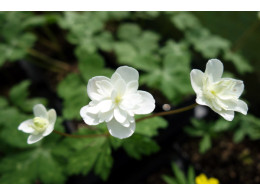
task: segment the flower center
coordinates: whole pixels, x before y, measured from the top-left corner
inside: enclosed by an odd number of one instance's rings
[[[36,117],[33,119],[33,123],[32,128],[34,128],[37,133],[41,133],[44,132],[49,124],[48,120],[45,119],[40,117]]]
[[[119,104],[121,102],[122,98],[120,95],[117,95],[115,98],[115,104]]]

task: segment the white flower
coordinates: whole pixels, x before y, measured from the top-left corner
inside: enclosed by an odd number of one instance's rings
[[[192,87],[197,95],[196,102],[201,105],[205,105],[210,107],[214,111],[219,114],[228,121],[232,121],[234,117],[234,111],[240,112],[246,116],[248,109],[247,104],[243,101],[238,99],[244,90],[244,86],[243,81],[233,79],[229,78],[221,78],[223,71],[223,66],[222,62],[216,59],[212,59],[207,62],[205,73],[197,69],[193,69],[190,74]]]
[[[23,122],[19,125],[18,130],[20,130],[26,133],[30,133],[31,135],[28,137],[27,142],[28,144],[32,144],[39,141],[44,137],[48,135],[54,130],[54,126],[56,121],[56,112],[54,109],[50,109],[48,112],[46,109],[42,104],[38,104],[34,106],[33,110],[35,117],[35,118],[27,120]]]
[[[150,93],[144,91],[138,90],[138,82],[139,76],[138,71],[133,68],[127,66],[123,66],[118,68],[114,74],[112,75],[111,79],[103,76],[96,76],[89,80],[87,87],[87,92],[89,96],[92,101],[88,105],[81,108],[80,114],[87,125],[96,125],[103,122],[106,122],[109,131],[112,136],[122,139],[130,136],[134,133],[135,129],[135,123],[134,114],[146,114],[150,113],[154,110],[155,106],[155,101],[153,97]]]

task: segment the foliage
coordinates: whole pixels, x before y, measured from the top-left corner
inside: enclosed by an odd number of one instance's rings
[[[246,136],[251,140],[259,140],[260,138],[260,119],[250,114],[246,115],[248,116],[244,116],[240,115],[236,120],[237,125],[235,129],[234,130],[234,135],[233,139],[235,143],[241,142]]]
[[[188,167],[187,175],[185,175],[184,171],[174,162],[172,162],[171,165],[172,171],[175,177],[170,176],[166,175],[162,175],[163,180],[167,183],[170,184],[195,184],[195,172],[193,167],[191,166]]]
[[[213,35],[209,30],[202,25],[198,19],[192,14],[188,12],[179,12],[181,13],[173,14],[171,19],[177,28],[183,32],[188,42],[193,46],[196,51],[201,53],[205,58],[216,58],[222,54],[225,60],[232,62],[238,71],[238,72],[242,74],[253,71],[252,67],[247,60],[245,60],[243,56],[237,53],[232,52],[231,42],[228,40],[217,35]]]
[[[231,122],[225,120],[222,118],[221,118],[216,121],[207,121],[201,120],[191,119],[192,126],[189,126],[184,129],[187,134],[194,137],[201,137],[202,139],[200,140],[199,147],[199,151],[200,153],[204,153],[208,151],[212,146],[212,142],[211,139],[218,136],[219,134],[223,132],[231,129],[235,124],[236,123],[229,123]]]
[[[250,63],[256,62],[257,49],[245,51],[236,41],[242,33],[240,27],[236,27],[235,38],[230,35],[226,36],[223,32],[225,28],[214,29],[206,23],[200,13],[186,12],[152,12],[147,12],[26,12],[0,12],[0,66],[6,65],[1,70],[1,75],[5,73],[5,67],[17,68],[19,59],[25,61],[34,59],[33,65],[46,68],[44,76],[48,77],[45,81],[54,91],[54,96],[61,101],[61,113],[55,125],[55,131],[65,132],[65,128],[71,133],[77,135],[94,135],[93,137],[80,139],[65,137],[53,133],[38,143],[31,145],[25,143],[29,135],[17,130],[18,125],[23,121],[32,117],[32,107],[39,103],[46,105],[59,107],[56,102],[42,97],[35,97],[35,90],[39,90],[38,85],[24,75],[12,79],[6,89],[0,90],[0,183],[65,183],[68,177],[75,175],[87,175],[92,172],[105,181],[108,179],[115,160],[113,154],[116,150],[121,149],[130,157],[138,160],[158,152],[160,148],[154,137],[159,135],[168,124],[164,118],[156,117],[136,123],[136,131],[129,139],[120,140],[108,135],[107,128],[103,123],[93,128],[83,127],[83,122],[79,114],[79,109],[90,101],[86,92],[87,81],[94,76],[104,76],[111,77],[113,71],[120,65],[127,65],[136,68],[140,74],[140,89],[146,89],[154,93],[156,101],[159,105],[166,102],[173,105],[182,103],[186,98],[190,99],[194,93],[191,87],[189,74],[191,69],[196,67],[203,68],[206,61],[210,58],[221,58],[229,70],[236,69],[232,74],[240,74],[251,73],[254,69]],[[224,132],[229,131],[234,133],[233,141],[238,143],[247,137],[251,140],[258,140],[260,136],[259,127],[260,123],[258,118],[252,115],[243,116],[237,115],[232,123],[220,119],[216,121],[191,120],[191,126],[184,128],[186,133],[190,136],[201,138],[198,151],[205,154],[212,146],[212,139],[216,138]],[[164,175],[163,179],[168,183],[194,183],[195,173],[191,166],[186,174],[173,162],[172,167],[174,177]],[[63,65],[60,61],[66,61],[69,69],[61,68],[54,72],[50,72]],[[233,25],[229,25],[229,33],[234,33]],[[41,55],[32,55],[32,50]],[[50,62],[48,67],[43,65]],[[230,69],[229,64],[235,65]],[[232,21],[232,16],[227,18]],[[72,130],[67,124],[71,124]],[[246,43],[250,46],[255,44]]]
[[[40,25],[42,26],[47,23],[51,23],[55,21],[56,15],[52,14],[36,15],[30,12],[29,13],[23,12],[0,12],[0,24],[1,28],[0,39],[1,40],[0,47],[0,67],[7,61],[12,62],[24,58],[27,54],[28,50],[33,46],[37,38],[35,34],[30,30]]]

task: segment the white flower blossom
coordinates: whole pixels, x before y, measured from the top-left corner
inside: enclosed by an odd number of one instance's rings
[[[38,104],[34,106],[33,110],[35,117],[32,119],[27,120],[23,122],[19,125],[18,130],[20,130],[24,132],[25,133],[27,133],[32,134],[28,137],[27,142],[28,144],[32,144],[37,142],[41,140],[44,137],[48,135],[54,130],[54,126],[56,121],[56,112],[54,109],[50,109],[48,112],[46,109],[42,104]]]
[[[219,114],[225,119],[229,121],[232,121],[234,117],[234,111],[240,112],[245,115],[247,114],[248,108],[247,104],[243,101],[238,99],[244,90],[244,86],[243,81],[229,78],[221,78],[223,73],[223,66],[222,62],[216,59],[212,59],[207,62],[205,73],[197,69],[193,69],[190,74],[192,87],[197,95],[196,102],[201,105],[205,105],[210,107],[214,111]]]
[[[86,124],[91,125],[96,125],[106,121],[109,132],[112,136],[122,139],[130,136],[134,133],[135,129],[135,123],[134,114],[146,114],[150,113],[154,110],[155,106],[155,101],[153,97],[150,93],[144,91],[138,90],[138,83],[139,75],[138,71],[133,68],[127,66],[123,66],[118,68],[114,74],[112,75],[111,79],[103,76],[97,76],[90,79],[87,86],[87,92],[91,100],[89,104],[81,108],[80,114]]]

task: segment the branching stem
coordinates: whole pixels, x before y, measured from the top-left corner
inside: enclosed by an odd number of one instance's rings
[[[151,118],[155,117],[160,116],[170,115],[179,113],[192,109],[198,105],[199,104],[195,103],[194,104],[181,108],[169,111],[156,113],[153,114],[142,118],[137,119],[136,122],[138,122]]]
[[[154,113],[154,114],[141,118],[137,119],[136,122],[138,122],[151,118],[155,117],[160,116],[170,115],[180,113],[185,111],[190,110],[197,106],[199,104],[195,103],[194,104],[181,108],[165,112]],[[85,138],[102,137],[107,137],[111,134],[108,133],[104,134],[100,134],[84,135],[76,135],[65,133],[64,133],[54,130],[54,133],[59,134],[59,135],[74,138]]]

